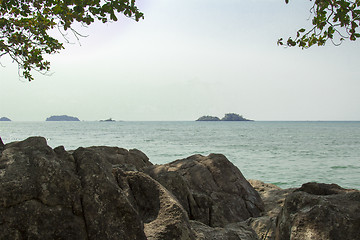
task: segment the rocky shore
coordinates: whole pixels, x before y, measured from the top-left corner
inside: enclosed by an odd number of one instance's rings
[[[195,155],[163,165],[153,165],[144,153],[135,149],[130,150],[114,147],[98,146],[66,151],[62,146],[52,149],[43,137],[32,137],[23,141],[4,144],[0,141],[0,239],[129,239],[168,240],[172,239],[193,240],[241,240],[271,239],[282,240],[338,239],[349,240],[357,239],[360,235],[360,194],[358,190],[345,189],[335,184],[307,183],[299,188],[285,189],[256,180],[246,180],[238,168],[220,154],[211,154],[207,156]]]

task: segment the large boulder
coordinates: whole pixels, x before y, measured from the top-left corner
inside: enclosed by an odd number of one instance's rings
[[[126,195],[119,186],[117,181],[113,174],[113,168],[111,163],[101,154],[91,149],[79,148],[73,154],[76,161],[76,172],[81,182],[81,200],[84,219],[86,223],[88,236],[92,239],[146,239],[143,229],[141,219],[134,208],[129,201]]]
[[[354,190],[344,189],[335,184],[307,183],[297,190],[287,196],[282,209],[277,219],[276,228],[276,240],[310,240],[314,239],[319,240],[350,240],[359,239],[360,233],[360,191]]]
[[[0,239],[65,239],[70,237],[74,238],[83,239],[87,238],[86,223],[83,216],[81,198],[81,182],[77,175],[74,174],[75,168],[75,162],[71,157],[62,159],[58,158],[56,153],[49,147],[48,147],[44,138],[30,138],[22,142],[18,142],[5,145],[0,160]]]
[[[97,147],[81,148],[68,152],[61,146],[53,149],[48,146],[45,139],[41,137],[32,137],[22,141],[4,145],[0,157],[0,239],[109,239],[134,240],[138,239],[161,240],[179,239],[188,240],[195,239],[195,235],[190,224],[187,214],[175,197],[159,183],[146,174],[138,171],[151,164],[145,154],[138,150],[129,150],[113,147]]]
[[[190,225],[188,217],[185,211],[175,197],[165,188],[159,183],[146,174],[139,172],[129,171],[125,172],[120,169],[116,169],[114,172],[119,185],[126,193],[130,201],[136,210],[141,219],[144,223],[144,231],[148,240],[170,240],[174,239],[185,240],[191,240],[196,238]]]
[[[222,227],[230,223],[239,222],[247,219],[251,217],[258,217],[264,209],[263,203],[259,195],[243,176],[239,169],[232,164],[224,155],[218,154],[211,154],[208,156],[194,155],[188,158],[175,161],[168,164],[151,166],[144,171],[157,180],[176,196],[182,204],[188,213],[190,219],[199,221],[211,227]]]
[[[189,240],[238,240],[278,239],[276,240],[321,239],[357,239],[360,234],[360,191],[344,189],[334,184],[307,183],[298,189],[282,189],[273,185],[254,180],[247,181],[238,169],[221,154],[211,154],[207,156],[196,155],[164,165],[152,165],[144,153],[138,150],[128,150],[115,147],[97,147],[79,148],[74,151],[66,151],[62,146],[52,149],[43,137],[32,137],[25,140],[4,145],[0,139],[0,239],[129,239],[170,240],[174,239]]]
[[[53,149],[48,146],[45,139],[40,137],[33,137],[24,141],[6,144],[0,159],[0,239],[142,239],[146,239],[141,219],[121,189],[112,173],[112,164],[100,155],[89,149],[80,148],[72,155],[66,152],[63,147]]]

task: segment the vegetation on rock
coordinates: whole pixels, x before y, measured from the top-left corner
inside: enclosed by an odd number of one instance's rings
[[[219,121],[221,120],[217,117],[213,116],[210,116],[206,115],[208,116],[203,116],[197,119],[196,121]]]
[[[228,113],[220,120],[223,121],[252,121],[250,120],[245,118],[241,115],[234,113]]]
[[[245,118],[241,115],[234,113],[228,113],[221,119],[215,116],[203,116],[197,119],[196,121],[254,121]]]
[[[100,120],[100,122],[114,122],[116,121],[111,118],[103,120]]]
[[[52,116],[46,119],[46,121],[81,121],[76,117],[74,117],[65,115],[62,115],[58,116]]]

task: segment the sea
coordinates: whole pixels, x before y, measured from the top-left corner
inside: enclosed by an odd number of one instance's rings
[[[233,122],[161,121],[157,122],[139,121],[93,122],[89,121],[71,122],[0,122],[0,136],[5,144],[10,142],[23,140],[31,136],[42,136],[46,138],[48,145],[54,148],[61,145],[67,150],[74,150],[79,147],[98,146],[115,146],[128,149],[138,149],[145,153],[153,164],[164,164],[196,154],[207,155],[211,153],[218,153],[223,154],[237,167],[247,179],[256,179],[277,185],[282,188],[299,187],[304,183],[313,181],[325,183],[335,183],[345,188],[360,189],[360,122],[292,121],[275,121]]]

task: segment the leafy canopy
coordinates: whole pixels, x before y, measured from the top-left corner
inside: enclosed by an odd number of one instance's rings
[[[308,48],[314,45],[323,46],[330,39],[334,45],[339,45],[346,39],[353,41],[360,37],[358,29],[360,22],[360,0],[315,0],[310,12],[312,15],[312,23],[313,27],[309,30],[302,28],[298,30],[295,39],[289,37],[285,44],[282,38],[278,40],[278,45],[297,46],[304,48]],[[287,4],[289,0],[284,0]]]
[[[76,37],[80,35],[72,27],[73,23],[76,22],[86,25],[91,25],[96,19],[104,23],[111,21],[117,21],[117,13],[121,13],[128,17],[133,18],[137,21],[143,18],[143,13],[141,13],[135,5],[135,0],[0,0],[0,57],[7,54],[18,64],[20,73],[29,81],[33,80],[31,70],[36,70],[44,73],[50,69],[50,63],[44,59],[43,54],[49,54],[56,53],[64,48],[62,43],[57,39],[49,35],[51,29],[58,28],[65,38],[63,31],[72,31]]]

